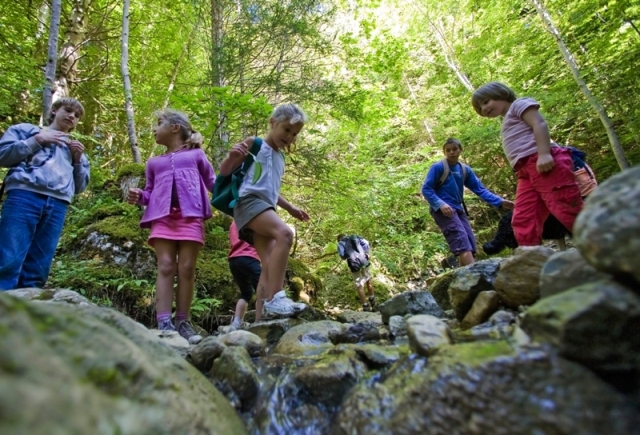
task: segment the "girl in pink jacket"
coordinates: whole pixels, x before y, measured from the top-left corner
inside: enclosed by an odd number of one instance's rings
[[[160,113],[154,131],[156,143],[166,146],[166,153],[152,158],[147,162],[145,190],[134,188],[129,190],[128,203],[147,206],[140,224],[142,228],[150,228],[149,244],[154,247],[157,257],[156,312],[159,331],[176,331],[194,345],[203,338],[196,333],[189,320],[189,314],[194,292],[196,259],[204,242],[204,221],[212,216],[208,192],[212,191],[215,179],[214,171],[201,147],[203,140],[202,136],[192,128],[187,116],[183,113],[172,110],[166,110]],[[178,279],[175,324],[171,318],[174,288],[174,278],[177,272]]]

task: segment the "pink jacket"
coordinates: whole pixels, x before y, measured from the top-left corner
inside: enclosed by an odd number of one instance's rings
[[[170,214],[173,182],[175,182],[182,217],[209,219],[212,215],[208,192],[212,191],[215,179],[215,173],[203,150],[199,148],[181,150],[176,152],[153,157],[147,162],[146,171],[146,185],[140,196],[138,203],[147,206],[140,223],[141,228],[149,228],[152,221],[165,217]]]

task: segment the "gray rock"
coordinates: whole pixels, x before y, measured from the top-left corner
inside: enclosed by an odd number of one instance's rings
[[[637,330],[640,323],[640,296],[618,283],[610,280],[603,280],[583,285],[540,301],[528,310],[522,321],[522,328],[536,341],[550,343],[558,348],[561,355],[594,369],[605,370],[640,370],[640,335]]]
[[[218,337],[210,336],[205,338],[192,349],[187,359],[192,362],[192,364],[200,370],[205,373],[209,372],[213,366],[213,362],[220,356],[226,347],[220,340]]]
[[[357,311],[347,310],[337,315],[337,320],[342,323],[359,323],[364,322],[376,324],[376,326],[380,326],[383,324],[380,312],[371,312]]]
[[[444,311],[452,309],[451,304],[449,297],[449,293],[448,290],[449,286],[456,276],[456,270],[452,270],[438,276],[429,287],[428,289],[431,293],[438,304]]]
[[[227,347],[222,353],[214,362],[211,371],[212,378],[227,397],[231,399],[232,404],[239,409],[249,409],[255,402],[257,398],[260,384],[257,372],[249,354],[244,347],[235,346],[233,347]]]
[[[23,288],[7,291],[6,294],[19,298],[29,300],[47,302],[59,302],[68,303],[74,305],[82,305],[84,306],[95,305],[78,293],[74,291],[66,289],[51,289],[29,288]]]
[[[574,242],[586,260],[597,269],[608,274],[632,276],[640,284],[640,267],[638,267],[638,258],[640,258],[640,166],[636,166],[615,175],[603,182],[588,198],[582,211],[578,216],[574,226]]]
[[[389,329],[395,338],[406,336],[407,332],[406,327],[407,327],[406,322],[404,317],[395,315],[390,317],[389,322]]]
[[[485,322],[491,315],[497,311],[500,304],[500,299],[496,291],[488,290],[479,293],[474,302],[471,308],[465,316],[460,325],[462,329],[467,329]]]
[[[264,343],[258,336],[248,331],[241,330],[237,330],[219,337],[220,341],[227,347],[242,347],[246,349],[250,357],[257,357],[264,354]]]
[[[246,430],[231,406],[204,376],[145,328],[114,310],[90,306],[29,302],[0,293],[0,408],[4,417],[0,419],[0,433],[7,434],[166,434],[246,434]]]
[[[590,371],[576,364],[537,350],[516,352],[503,341],[472,343],[441,347],[437,354],[428,358],[415,356],[398,361],[386,376],[371,384],[357,386],[344,399],[329,433],[337,435],[356,434],[432,435],[467,434],[527,435],[534,434],[592,434],[625,435],[636,433],[640,420],[637,410],[628,399],[603,382]]]
[[[427,291],[409,291],[400,294],[385,302],[379,306],[379,310],[382,316],[383,323],[388,324],[390,317],[395,315],[404,316],[408,314],[429,314],[438,317],[444,317],[444,312],[437,303],[431,293]]]
[[[504,260],[497,275],[495,282],[495,288],[504,304],[509,307],[516,309],[520,306],[534,304],[540,297],[540,272],[543,266],[554,252],[551,248],[540,246],[526,246],[524,247],[519,247],[514,251],[514,255]]]
[[[585,260],[578,250],[574,249],[566,251],[556,252],[549,258],[542,268],[540,275],[540,297],[543,298],[554,295],[585,283],[593,282],[607,277],[607,275],[598,271]]]
[[[457,320],[461,321],[470,309],[476,297],[481,291],[494,290],[494,282],[502,260],[494,258],[480,261],[459,269],[455,270],[455,278],[448,287],[449,298]]]
[[[420,355],[427,356],[434,354],[437,349],[444,345],[452,344],[452,337],[448,325],[442,320],[436,317],[428,315],[416,315],[407,319],[407,333],[411,350]]]
[[[342,333],[345,327],[344,324],[333,321],[320,321],[302,324],[287,331],[282,337],[273,350],[273,353],[295,357],[296,356],[305,356],[318,355],[329,349],[333,348],[338,336]]]

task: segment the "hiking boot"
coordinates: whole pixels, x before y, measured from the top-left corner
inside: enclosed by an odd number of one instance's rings
[[[377,305],[375,295],[370,295],[368,299],[370,306],[373,308]]]
[[[364,303],[363,306],[362,311],[365,312],[370,312],[371,310],[371,308],[369,304],[368,303]]]
[[[191,344],[196,344],[200,342],[203,337],[195,332],[195,331],[189,320],[182,320],[176,324],[176,329],[181,336],[186,339]]]
[[[171,319],[169,318],[158,322],[158,327],[157,329],[163,333],[161,334],[166,336],[175,334],[177,332]]]

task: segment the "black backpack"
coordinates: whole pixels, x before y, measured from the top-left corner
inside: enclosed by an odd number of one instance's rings
[[[369,262],[360,244],[357,236],[353,235],[341,239],[344,243],[344,257],[346,260],[349,268],[352,272],[356,272],[365,267],[369,266]]]

